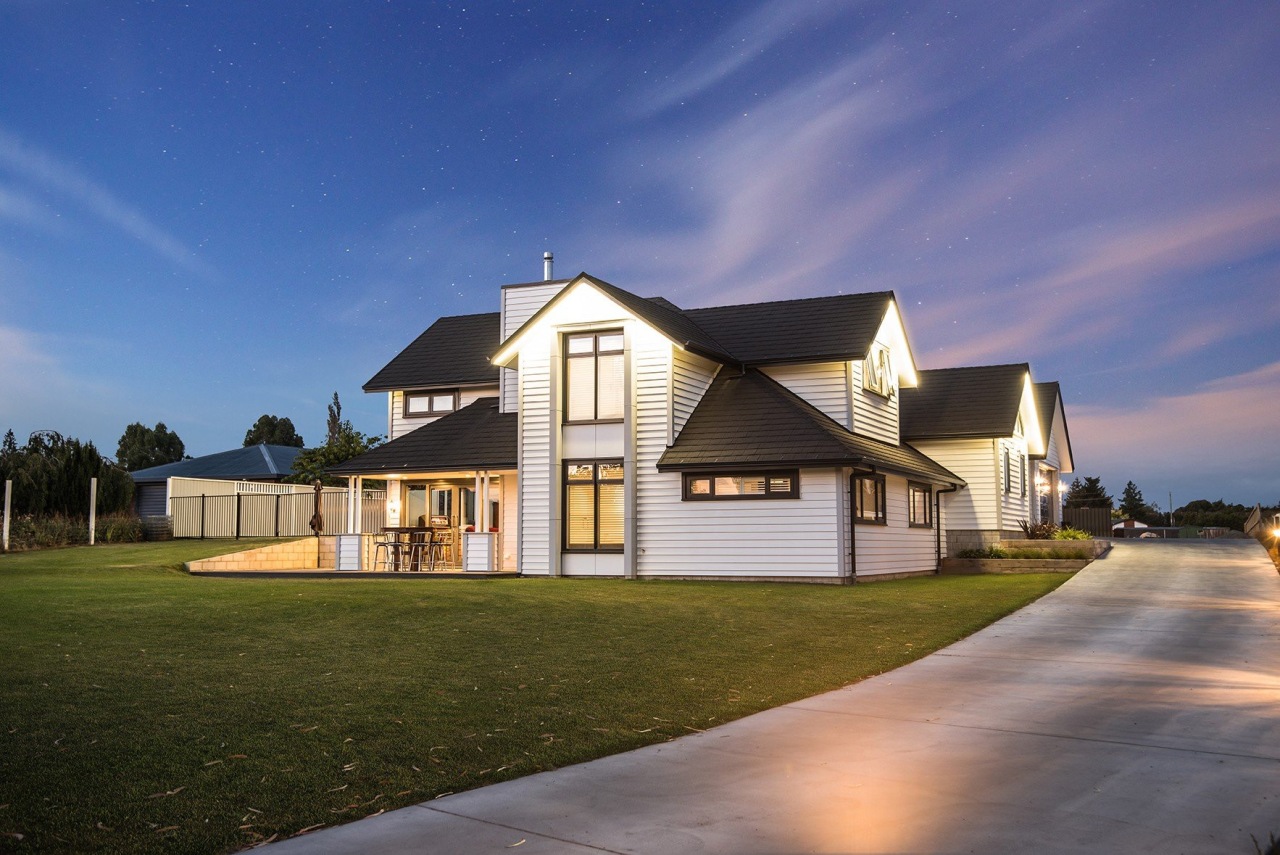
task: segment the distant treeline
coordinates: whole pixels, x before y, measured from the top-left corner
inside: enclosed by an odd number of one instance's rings
[[[55,431],[39,431],[31,434],[24,446],[18,446],[13,431],[9,429],[0,445],[0,500],[4,481],[13,480],[11,515],[87,517],[90,503],[90,478],[98,478],[97,512],[104,515],[116,512],[128,512],[132,507],[134,484],[128,472],[100,454],[93,443],[65,437]]]

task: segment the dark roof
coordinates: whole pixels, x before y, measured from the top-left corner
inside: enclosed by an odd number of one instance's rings
[[[152,482],[163,481],[170,477],[198,478],[224,480],[278,481],[291,474],[293,461],[303,449],[290,446],[260,444],[134,471],[131,475],[135,482]]]
[[[362,386],[366,393],[416,388],[498,383],[499,369],[488,361],[488,357],[500,341],[500,312],[441,317]]]
[[[747,369],[744,373],[722,368],[673,444],[657,463],[660,471],[692,471],[748,466],[866,465],[947,483],[965,484],[959,477],[910,446],[891,444],[856,435],[757,369]]]
[[[673,303],[663,298],[643,298],[582,272],[579,278],[585,278],[637,316],[669,337],[687,348],[711,357],[719,361],[733,361],[733,357],[711,336]]]
[[[1047,453],[1054,419],[1055,409],[1061,400],[1061,392],[1059,383],[1055,381],[1033,383],[1033,389],[1035,394],[1037,410],[1039,415],[1045,447]],[[1065,448],[1067,457],[1070,458],[1070,446],[1069,435],[1066,428],[1065,411],[1064,405],[1063,424],[1063,436],[1059,438],[1060,449]],[[1047,455],[1031,455],[1037,459],[1042,459]]]
[[[926,370],[920,372],[917,388],[901,390],[900,433],[905,440],[916,439],[1004,437],[1013,435],[1024,390],[1024,380],[1029,371],[1027,363]]]
[[[394,472],[437,472],[480,469],[515,469],[517,465],[517,415],[499,413],[497,396],[479,399],[454,413],[429,423],[357,457],[326,470],[332,475],[375,475]]]
[[[794,361],[846,360],[865,356],[894,298],[893,292],[867,293],[685,310],[684,315],[693,321],[740,362],[754,364]]]

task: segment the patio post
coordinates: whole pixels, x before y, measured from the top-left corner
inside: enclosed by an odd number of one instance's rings
[[[347,499],[347,505],[346,509],[347,513],[346,530],[349,533],[356,533],[355,515],[356,511],[356,480],[355,476],[348,476]]]

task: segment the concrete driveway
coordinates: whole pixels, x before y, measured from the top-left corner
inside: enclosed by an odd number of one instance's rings
[[[276,853],[516,853],[1035,852],[1254,853],[1252,834],[1264,845],[1272,832],[1280,838],[1280,579],[1261,547],[1251,541],[1173,542],[1122,543],[1050,596],[956,645],[880,677],[660,745],[464,793],[272,845]]]

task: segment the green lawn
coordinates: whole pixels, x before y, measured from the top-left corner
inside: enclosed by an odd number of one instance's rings
[[[666,740],[886,671],[957,640],[1058,586],[1066,575],[948,576],[848,587],[770,584],[508,579],[301,580],[196,578],[181,572],[179,562],[244,547],[232,543],[176,542],[57,550],[0,557],[0,848],[18,851],[231,851],[277,834],[281,839],[312,826],[338,824],[426,799]]]

